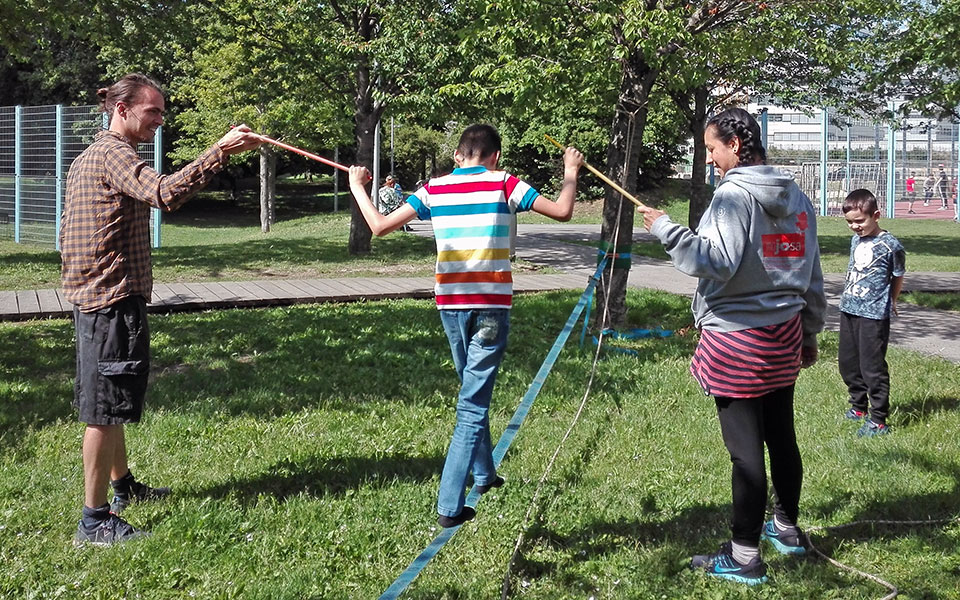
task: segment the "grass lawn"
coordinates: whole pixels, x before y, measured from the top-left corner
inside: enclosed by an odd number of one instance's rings
[[[74,358],[71,323],[63,320],[0,325],[0,560],[0,598],[368,599],[378,596],[436,534],[435,495],[452,424],[457,385],[445,340],[432,302],[410,300],[152,316],[154,371],[145,421],[127,430],[133,471],[150,483],[175,486],[172,499],[128,508],[128,520],[152,530],[154,536],[116,548],[76,550],[70,545],[82,500],[81,428],[70,409]],[[874,583],[844,574],[821,560],[782,558],[765,546],[772,582],[755,590],[707,578],[683,568],[690,554],[714,550],[728,535],[730,476],[712,401],[701,394],[687,371],[695,336],[632,342],[640,357],[610,353],[600,362],[588,408],[560,456],[516,568],[512,598],[563,599],[769,599],[792,598],[877,599],[886,593]],[[835,525],[863,519],[932,519],[956,517],[960,500],[960,371],[945,361],[890,348],[893,434],[883,439],[857,439],[854,424],[842,418],[846,396],[836,368],[836,335],[824,334],[821,362],[800,376],[796,402],[797,426],[805,467],[802,525]],[[501,467],[508,484],[483,496],[477,519],[463,528],[402,598],[486,599],[499,597],[500,583],[535,485],[583,395],[593,353],[578,351],[571,339]],[[817,545],[832,557],[895,583],[905,599],[956,598],[960,564],[960,523],[946,526],[866,525],[817,538]],[[576,292],[519,296],[514,310],[511,343],[498,381],[491,418],[495,438],[499,436],[576,300]],[[631,291],[628,298],[633,326],[677,328],[690,324],[688,300],[667,294]]]
[[[900,301],[936,309],[948,310],[956,312],[960,312],[960,292],[941,292],[937,293],[919,292],[911,292],[900,295]]]

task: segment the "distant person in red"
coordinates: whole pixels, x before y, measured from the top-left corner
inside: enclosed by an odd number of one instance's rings
[[[138,156],[136,145],[151,140],[164,121],[165,103],[158,83],[140,74],[128,74],[112,85],[97,91],[102,110],[110,116],[109,128],[97,134],[92,144],[78,156],[69,169],[61,233],[62,283],[65,297],[73,304],[76,333],[76,377],[74,406],[79,410],[79,420],[86,424],[83,440],[84,506],[73,544],[105,546],[145,535],[117,515],[130,503],[166,497],[171,489],[150,487],[135,479],[128,467],[124,425],[139,422],[143,408],[150,366],[150,341],[146,310],[153,286],[149,229],[150,207],[172,212],[181,206],[226,166],[230,155],[259,147],[261,141],[244,125],[234,128],[184,169],[170,175],[160,175]],[[114,492],[112,505],[107,503],[108,479]]]
[[[913,208],[915,200],[915,186],[916,182],[914,172],[910,172],[905,181],[906,193],[908,204],[908,214],[916,214]]]

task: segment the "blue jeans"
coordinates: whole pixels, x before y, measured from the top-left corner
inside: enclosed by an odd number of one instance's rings
[[[475,485],[490,485],[496,477],[489,426],[488,412],[496,377],[506,346],[509,327],[509,309],[467,309],[463,310],[440,310],[441,320],[450,344],[454,365],[461,383],[456,413],[456,423],[441,477],[437,509],[439,514],[450,517],[458,515],[463,510],[467,477],[472,470]]]

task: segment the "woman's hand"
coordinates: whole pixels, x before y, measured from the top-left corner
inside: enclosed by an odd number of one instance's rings
[[[665,215],[667,213],[654,208],[646,206],[637,207],[637,211],[641,213],[643,216],[644,227],[649,231],[652,227],[653,223],[660,217]]]

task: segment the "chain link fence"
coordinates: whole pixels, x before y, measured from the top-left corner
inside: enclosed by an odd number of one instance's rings
[[[96,133],[106,126],[104,115],[94,106],[57,106],[17,107],[0,107],[0,239],[50,246],[59,249],[59,232],[67,174],[72,162],[93,140]],[[152,143],[138,145],[138,154],[160,171],[161,165],[161,130]],[[159,246],[159,210],[150,212],[154,247]]]

